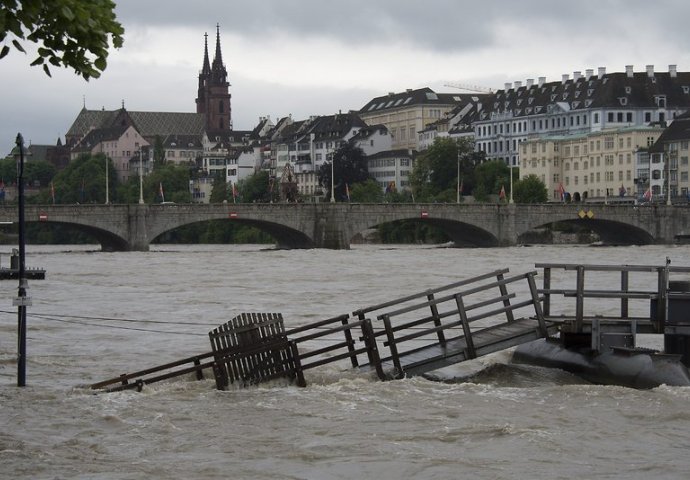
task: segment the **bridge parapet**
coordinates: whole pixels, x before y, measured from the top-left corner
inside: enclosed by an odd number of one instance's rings
[[[490,246],[516,245],[523,234],[538,227],[559,222],[568,223],[597,231],[605,242],[632,243],[671,243],[690,240],[690,206],[649,206],[573,204],[540,204],[534,205],[500,204],[385,204],[323,203],[319,204],[176,204],[130,205],[122,204],[100,205],[27,205],[25,211],[26,222],[71,225],[94,236],[106,250],[128,250],[147,251],[152,240],[162,234],[185,225],[213,220],[234,222],[254,226],[272,235],[280,246],[292,248],[318,248],[347,249],[356,234],[385,223],[403,220],[425,222],[447,232],[457,245]],[[12,205],[0,205],[0,222],[17,222],[17,208]]]

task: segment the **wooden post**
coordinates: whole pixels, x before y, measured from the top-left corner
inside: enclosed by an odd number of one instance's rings
[[[354,353],[355,351],[354,342],[350,328],[346,328],[343,332],[346,339],[347,345],[348,350],[350,354],[350,358],[353,368],[355,368],[359,365],[357,357]],[[349,317],[344,315],[341,321],[343,326],[348,326],[349,322],[348,323]]]
[[[435,301],[434,300],[434,295],[431,291],[427,294],[427,298],[430,303],[430,308],[434,324],[437,327],[441,327],[442,325],[439,315],[438,309],[436,304],[431,302]],[[438,338],[441,345],[445,345],[446,343],[444,332],[442,329],[439,329],[437,333]]]
[[[396,371],[396,376],[402,377],[404,373],[401,365],[396,343],[389,315],[385,314],[383,317],[384,327],[387,335],[389,347],[391,353],[391,357]]]
[[[473,341],[472,336],[471,330],[469,324],[467,315],[464,307],[464,303],[460,294],[456,294],[454,295],[458,309],[458,313],[461,321],[465,339],[467,356],[470,360],[476,358],[476,352]]]
[[[551,295],[549,291],[551,287],[551,267],[543,267],[543,288],[544,292],[543,294],[544,298],[543,303],[543,315],[548,317],[550,314],[550,299]]]
[[[508,293],[507,288],[504,282],[499,284],[499,289],[501,296],[507,297],[503,300],[503,304],[506,309],[506,315],[508,323],[514,322],[514,317],[513,310],[509,308],[510,306],[510,301],[508,297],[507,299]],[[496,279],[501,283],[504,279],[504,274],[498,274]]]
[[[625,270],[623,265],[621,273],[621,291],[626,294],[629,290],[629,271]],[[627,297],[621,297],[621,318],[623,319],[628,318],[629,312],[629,301]]]
[[[532,296],[535,313],[538,321],[540,335],[544,338],[548,338],[548,333],[546,325],[545,320],[544,314],[540,304],[536,284],[534,277],[534,272],[526,274],[531,295]]]
[[[577,265],[576,290],[576,304],[575,327],[577,333],[581,333],[583,327],[584,309],[584,282],[585,270],[584,265]]]

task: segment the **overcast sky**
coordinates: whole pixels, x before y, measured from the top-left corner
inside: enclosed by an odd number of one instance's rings
[[[690,2],[678,0],[641,1],[633,0],[582,0],[574,3],[549,0],[489,0],[484,2],[456,0],[351,0],[342,3],[319,0],[198,0],[117,0],[116,12],[125,29],[124,47],[111,53],[105,73],[100,78],[87,82],[68,70],[52,68],[53,78],[47,78],[40,68],[28,66],[34,57],[14,51],[0,62],[0,100],[0,156],[9,152],[19,131],[27,143],[53,144],[63,137],[84,104],[90,109],[118,109],[123,101],[128,110],[194,112],[198,74],[202,65],[204,33],[209,32],[209,51],[213,57],[216,23],[220,24],[222,53],[229,75],[234,129],[253,129],[260,116],[270,115],[272,119],[291,114],[297,119],[359,109],[375,96],[427,86],[439,92],[462,92],[444,85],[451,82],[501,89],[505,83],[546,76],[548,81],[560,80],[562,74],[606,67],[608,72],[624,72],[626,64],[641,72],[650,63],[659,71],[667,71],[669,64],[676,64],[679,71],[690,71],[690,31],[685,24],[690,16]]]

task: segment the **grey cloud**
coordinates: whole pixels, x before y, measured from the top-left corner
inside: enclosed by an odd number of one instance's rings
[[[272,33],[284,33],[292,36],[332,38],[356,46],[371,43],[381,44],[382,48],[391,43],[406,43],[442,52],[459,51],[495,44],[495,26],[508,22],[524,27],[526,32],[551,26],[563,35],[574,35],[574,40],[583,35],[621,32],[626,34],[643,24],[648,28],[654,24],[652,17],[668,18],[668,12],[675,12],[670,18],[679,18],[680,10],[690,14],[690,7],[683,1],[665,0],[655,2],[652,8],[649,2],[636,0],[583,0],[579,2],[565,2],[549,0],[498,1],[418,0],[351,0],[347,2],[332,2],[321,0],[277,0],[245,1],[210,0],[192,3],[187,0],[148,1],[142,2],[129,0],[118,3],[117,13],[124,25],[175,25],[195,28],[212,33],[217,22],[221,24],[221,31],[232,31],[255,38]]]

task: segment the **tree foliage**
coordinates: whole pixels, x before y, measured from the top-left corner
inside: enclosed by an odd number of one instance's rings
[[[47,161],[27,161],[24,167],[24,180],[26,185],[36,185],[44,187],[50,183],[56,173],[56,167]],[[17,163],[15,158],[9,157],[0,160],[0,179],[3,183],[8,184],[16,182],[17,172]]]
[[[331,198],[331,168],[333,168],[334,186],[334,196],[337,201],[347,201],[347,196],[346,189],[353,189],[356,184],[367,181],[370,178],[368,170],[367,159],[361,148],[346,143],[333,153],[333,159],[329,162],[324,163],[319,170],[318,174],[320,183],[324,188],[327,198]]]
[[[266,203],[270,202],[270,177],[268,171],[262,170],[239,181],[237,185],[237,189],[239,196],[236,200],[237,202],[248,203]]]
[[[511,169],[503,160],[494,160],[485,162],[475,168],[475,182],[473,195],[477,201],[487,201],[490,195],[498,195],[502,187],[508,195]]]
[[[382,190],[378,183],[372,179],[355,184],[350,189],[350,201],[358,203],[380,203],[383,201],[384,195]]]
[[[410,176],[410,183],[416,201],[427,202],[435,201],[439,202],[456,201],[458,184],[462,183],[463,193],[468,193],[472,191],[474,182],[473,168],[483,160],[484,152],[474,152],[474,146],[472,141],[466,138],[462,138],[457,140],[446,137],[437,137],[430,148],[418,156]],[[459,168],[460,178],[457,177]]]
[[[102,153],[94,155],[81,155],[76,159],[70,162],[67,167],[52,178],[52,186],[47,183],[43,184],[41,193],[35,200],[42,203],[53,203],[53,192],[56,203],[105,203],[105,170],[107,161],[110,174],[108,176],[110,192],[114,192],[117,186],[117,177],[111,160],[106,158]]]
[[[191,194],[189,190],[189,185],[190,173],[188,167],[170,163],[166,163],[148,174],[143,179],[143,198],[145,203],[161,203],[163,200],[178,203],[187,203],[191,202]],[[139,199],[140,180],[138,176],[131,176],[127,182],[118,188],[118,201],[124,203],[138,203]],[[161,196],[161,188],[163,191],[163,196]]]
[[[108,49],[111,43],[113,47],[120,48],[123,44],[124,29],[117,20],[114,12],[115,4],[112,0],[53,0],[49,1],[33,0],[0,0],[0,41],[4,44],[0,52],[0,58],[5,57],[13,48],[20,52],[27,53],[21,41],[27,41],[37,45],[37,57],[31,62],[31,66],[41,65],[46,75],[51,76],[49,65],[70,68],[86,80],[99,77],[107,65]]]
[[[516,203],[545,203],[548,199],[548,191],[546,186],[535,174],[531,174],[514,183],[514,189],[513,198]]]

